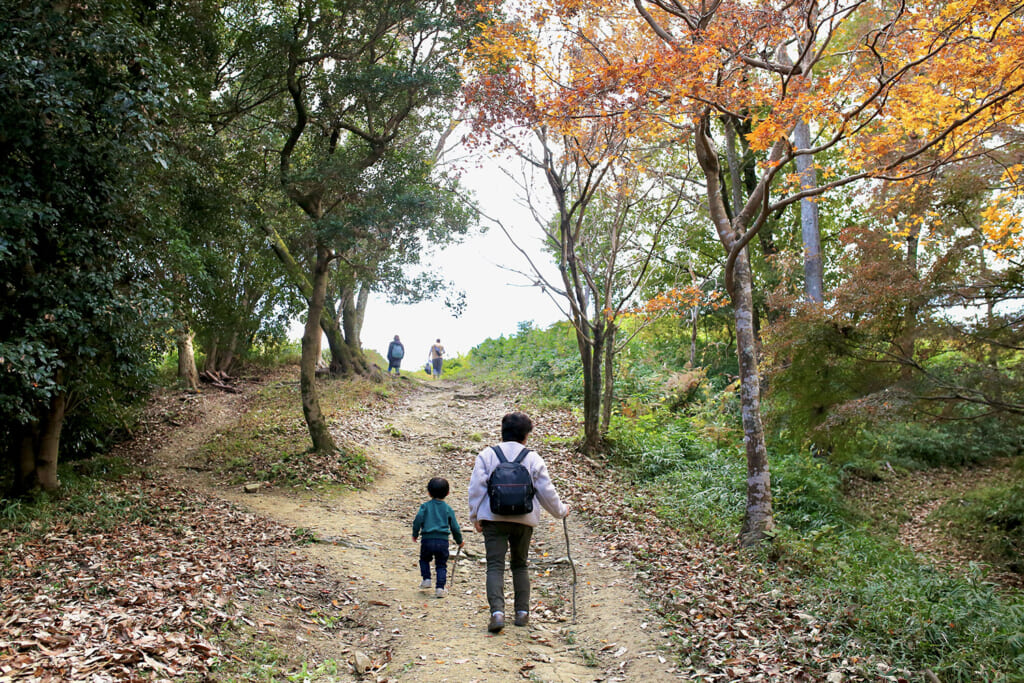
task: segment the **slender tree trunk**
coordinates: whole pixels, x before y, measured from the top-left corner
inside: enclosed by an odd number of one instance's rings
[[[728,195],[722,194],[731,199],[732,212],[727,210],[727,214],[731,219],[743,205],[743,165],[736,149],[736,138],[737,132],[734,117],[730,116],[724,116],[726,158],[730,177],[729,187],[730,191]]]
[[[228,372],[234,360],[234,356],[237,348],[238,334],[238,330],[236,326],[233,330],[229,341],[227,347],[218,360],[217,365],[217,370],[224,373]]]
[[[186,322],[177,330],[178,377],[189,389],[196,390],[199,384],[198,373],[194,352],[194,333]]]
[[[691,369],[696,367],[696,351],[698,336],[699,312],[699,305],[695,302],[690,309],[690,342],[689,361]],[[694,287],[698,286],[697,278],[693,268],[692,256],[688,265],[688,272]]]
[[[603,376],[602,369],[604,354],[604,331],[598,325],[594,333],[590,350],[588,363],[584,365],[584,437],[583,452],[590,454],[599,452],[602,441],[600,428],[602,385]]]
[[[614,398],[614,345],[616,329],[615,324],[609,324],[605,335],[604,372],[604,378],[600,433],[602,440],[607,436],[610,426],[611,415]]]
[[[800,203],[801,229],[804,253],[805,293],[809,300],[818,303],[823,302],[823,263],[820,240],[820,227],[818,203],[806,197]],[[811,155],[800,155],[795,160],[802,188],[812,188],[817,186],[817,176]],[[810,137],[809,126],[806,121],[799,121],[794,130],[794,145],[799,149],[806,149],[810,147]]]
[[[340,308],[341,312],[341,323],[345,341],[351,349],[354,344],[358,349],[358,337],[356,308],[354,288],[345,287],[342,291]]]
[[[370,288],[365,285],[360,285],[356,302],[355,317],[355,325],[354,330],[356,343],[361,347],[361,333],[364,321],[370,293]]]
[[[16,451],[12,448],[12,453],[16,459],[15,463],[15,473],[12,485],[12,494],[16,496],[22,496],[28,493],[38,482],[36,471],[36,457],[37,429],[33,426],[25,426],[21,437],[18,441]]]
[[[66,408],[66,395],[61,391],[52,399],[39,440],[39,448],[36,458],[36,474],[39,486],[46,492],[55,492],[60,488],[57,473],[60,439]]]
[[[691,368],[696,368],[696,353],[698,336],[699,314],[699,307],[695,305],[691,307],[690,316],[690,341],[689,362]]]
[[[204,372],[213,372],[217,370],[218,348],[218,343],[216,338],[211,340],[206,352],[204,363]]]
[[[747,461],[747,506],[740,534],[740,543],[744,546],[752,546],[769,536],[774,527],[770,478],[764,432],[760,410],[760,384],[757,351],[757,338],[753,322],[754,309],[751,282],[751,271],[747,252],[745,248],[736,261],[734,280],[734,303],[737,345],[741,385],[742,420]]]
[[[360,375],[367,377],[375,381],[383,381],[383,377],[379,369],[370,365],[362,351],[359,338],[362,321],[359,311],[354,289],[346,288],[342,295],[342,327],[344,334],[345,344],[355,372]]]
[[[774,527],[768,458],[760,409],[760,387],[754,314],[752,277],[748,248],[738,250],[733,266],[730,293],[734,310],[736,340],[740,375],[742,421],[747,462],[747,504],[739,539],[742,546],[752,546],[769,537]],[[750,194],[747,203],[734,219],[730,219],[725,210],[720,182],[720,161],[711,136],[710,120],[706,114],[702,125],[694,139],[696,155],[705,177],[709,212],[716,231],[727,255],[736,252],[741,237],[756,213],[767,187],[759,184]],[[726,268],[727,285],[730,276]]]
[[[327,340],[331,356],[330,371],[333,376],[347,376],[353,373],[352,363],[349,352],[344,340],[337,318],[326,315],[321,315],[321,328]]]
[[[316,369],[321,347],[321,331],[320,322],[327,291],[329,258],[328,252],[322,246],[318,246],[313,276],[311,280],[312,289],[308,313],[301,344],[300,385],[303,411],[314,449],[318,452],[332,452],[338,450],[330,433],[321,409],[316,381]]]
[[[577,341],[582,363],[583,383],[583,418],[584,436],[580,451],[590,454],[598,452],[600,444],[600,397],[601,375],[600,371],[601,347],[596,333],[594,339],[590,340],[577,327]]]
[[[902,328],[899,335],[895,341],[900,356],[905,360],[900,369],[900,380],[907,383],[913,379],[914,369],[911,364],[916,352],[916,345],[919,335],[917,320],[920,309],[919,298],[916,292],[906,302],[903,314]],[[918,259],[919,233],[913,229],[906,239],[907,246],[906,251],[905,265],[911,276],[916,279],[918,274]]]

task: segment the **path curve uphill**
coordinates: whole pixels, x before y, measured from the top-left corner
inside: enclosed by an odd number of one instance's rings
[[[370,669],[362,680],[395,681],[560,681],[669,680],[679,677],[661,648],[666,641],[656,626],[657,619],[636,592],[633,570],[614,562],[582,518],[570,514],[568,522],[572,555],[578,572],[576,594],[577,622],[572,624],[573,591],[562,522],[543,513],[531,547],[532,619],[525,629],[508,625],[499,635],[488,634],[483,539],[469,526],[466,492],[476,453],[497,440],[500,417],[515,407],[512,397],[487,393],[472,385],[443,381],[418,383],[392,403],[393,413],[366,411],[334,427],[337,436],[359,443],[381,471],[371,488],[326,497],[266,488],[253,495],[199,479],[195,485],[281,523],[311,531],[321,541],[299,550],[327,569],[337,583],[332,598],[349,627],[330,639],[296,629],[297,647],[313,647],[322,660],[350,661],[357,650],[369,657]],[[419,588],[418,547],[411,539],[411,522],[420,504],[427,499],[426,482],[433,476],[445,476],[452,485],[448,499],[465,533],[466,547],[449,583],[449,594],[441,599]],[[544,455],[542,424],[530,443]],[[557,486],[560,479],[559,463],[547,460]],[[510,577],[506,574],[506,595],[511,598]],[[209,424],[201,432],[212,434]]]

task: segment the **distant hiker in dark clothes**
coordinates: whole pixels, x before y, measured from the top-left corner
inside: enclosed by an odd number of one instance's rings
[[[443,598],[446,592],[447,564],[449,557],[449,531],[460,548],[465,544],[453,510],[444,500],[450,491],[447,479],[435,477],[428,482],[427,489],[431,499],[421,505],[413,522],[412,538],[415,543],[422,532],[419,563],[422,580],[420,589],[431,589],[430,563],[433,559],[436,565],[436,598]]]
[[[444,347],[441,344],[441,340],[438,338],[435,343],[430,348],[429,357],[432,367],[432,375],[433,379],[439,379],[441,375],[443,358],[445,351]]]
[[[569,508],[562,503],[549,475],[545,462],[536,452],[528,451],[521,463],[529,472],[534,491],[532,511],[525,514],[510,516],[496,514],[492,511],[489,485],[492,474],[501,462],[491,446],[478,453],[468,491],[470,519],[476,530],[483,533],[487,560],[486,591],[491,615],[488,630],[493,633],[501,631],[504,626],[504,571],[506,554],[511,552],[510,563],[514,592],[515,626],[528,625],[530,597],[530,583],[527,564],[529,548],[533,530],[540,520],[540,506],[559,519],[568,516]],[[525,448],[527,437],[532,430],[532,421],[525,413],[515,412],[503,416],[501,423],[501,442],[498,446],[507,462],[513,462]]]
[[[401,361],[404,356],[404,347],[400,340],[398,335],[395,335],[393,341],[390,342],[387,353],[387,359],[389,364],[388,371],[389,375],[392,369],[395,369],[396,376],[400,374],[400,369]]]

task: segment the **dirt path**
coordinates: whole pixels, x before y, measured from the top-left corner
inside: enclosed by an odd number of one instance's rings
[[[670,680],[680,677],[660,649],[665,640],[657,626],[657,619],[637,594],[632,570],[616,562],[580,517],[569,516],[572,553],[578,571],[576,624],[571,623],[572,587],[562,523],[544,514],[531,549],[532,611],[529,628],[508,627],[495,637],[487,633],[482,537],[468,526],[466,491],[476,452],[497,439],[498,418],[513,407],[503,397],[482,395],[472,386],[445,381],[420,384],[388,414],[363,414],[351,424],[335,425],[336,435],[358,441],[382,472],[371,489],[325,497],[265,489],[252,496],[214,482],[195,459],[198,448],[230,424],[245,404],[245,397],[221,395],[204,400],[197,425],[174,432],[153,459],[175,482],[212,493],[287,525],[311,530],[319,538],[341,543],[317,543],[303,549],[311,561],[324,565],[343,588],[332,598],[341,608],[343,622],[353,626],[327,638],[320,630],[289,624],[276,633],[278,645],[312,651],[319,660],[348,661],[357,649],[374,661],[377,681],[561,681]],[[418,589],[418,547],[411,541],[411,521],[420,503],[426,500],[425,484],[431,476],[446,476],[453,490],[448,499],[466,534],[466,547],[446,599]],[[543,442],[530,443],[544,453]],[[549,463],[556,481],[560,473]],[[505,593],[511,598],[509,577]]]

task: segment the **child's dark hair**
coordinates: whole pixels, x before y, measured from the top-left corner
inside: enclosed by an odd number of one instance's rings
[[[450,489],[448,481],[446,479],[439,477],[434,477],[428,483],[427,490],[432,499],[444,499],[449,493]]]
[[[522,442],[534,427],[531,420],[524,412],[514,412],[505,415],[502,419],[501,424],[501,435],[502,441],[513,441]]]

